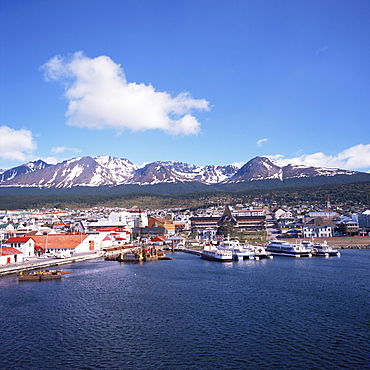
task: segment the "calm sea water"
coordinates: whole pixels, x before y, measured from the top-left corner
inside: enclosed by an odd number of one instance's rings
[[[370,250],[344,250],[340,258],[292,258],[276,257],[272,260],[221,263],[202,260],[197,256],[179,252],[173,255],[173,260],[134,264],[97,260],[69,265],[62,268],[71,272],[60,281],[18,283],[16,277],[0,277],[0,341],[0,369],[259,369],[369,369],[370,309],[369,282]]]

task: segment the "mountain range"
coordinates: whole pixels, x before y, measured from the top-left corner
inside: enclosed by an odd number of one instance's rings
[[[41,160],[32,162],[3,171],[0,175],[0,188],[72,189],[77,187],[90,188],[116,188],[122,190],[125,186],[136,191],[145,191],[150,186],[171,185],[181,185],[184,192],[191,191],[190,184],[193,191],[214,190],[243,190],[258,187],[265,187],[265,179],[269,181],[267,187],[281,187],[281,183],[299,185],[299,179],[304,179],[306,184],[320,185],[330,183],[344,183],[370,180],[370,174],[353,171],[290,164],[281,167],[277,162],[266,157],[255,157],[240,168],[233,165],[212,165],[200,166],[174,161],[165,162],[161,161],[152,162],[140,168],[128,160],[107,156],[91,157],[87,156],[71,159],[55,164],[48,164]]]

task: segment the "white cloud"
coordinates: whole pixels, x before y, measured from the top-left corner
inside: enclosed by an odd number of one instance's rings
[[[236,162],[232,163],[232,165],[237,167],[240,168],[244,165],[245,165],[245,162]]]
[[[65,146],[61,146],[59,147],[53,147],[51,150],[52,153],[54,154],[58,154],[63,153],[67,151],[71,151],[77,153],[82,152],[82,150],[75,148],[70,148]]]
[[[30,154],[37,148],[36,142],[34,140],[33,135],[31,131],[26,129],[15,130],[7,126],[0,126],[1,147],[0,154],[0,159],[11,160],[25,161]]]
[[[200,130],[200,123],[191,113],[195,110],[210,110],[209,102],[203,99],[194,99],[187,93],[182,93],[174,97],[166,92],[159,92],[151,85],[140,84],[133,82],[127,82],[124,72],[120,65],[115,63],[108,56],[101,56],[94,58],[88,58],[80,51],[67,58],[56,55],[41,67],[44,71],[46,79],[60,82],[65,87],[65,96],[70,102],[66,113],[68,125],[94,129],[100,129],[111,128],[119,132],[126,130],[133,131],[142,131],[150,129],[158,129],[173,135],[180,135],[198,134]]]
[[[59,163],[63,161],[63,159],[55,158],[57,157],[48,156],[50,157],[39,157],[32,159],[35,160],[40,159],[49,164],[55,164]]]
[[[256,143],[258,147],[262,147],[262,145],[263,143],[268,141],[270,139],[266,138],[265,138],[258,140]]]
[[[343,151],[336,155],[326,155],[322,152],[319,152],[311,154],[305,154],[292,158],[286,158],[282,155],[279,154],[267,157],[277,160],[281,165],[291,164],[321,167],[338,168],[352,170],[366,170],[370,168],[370,144],[359,144]]]

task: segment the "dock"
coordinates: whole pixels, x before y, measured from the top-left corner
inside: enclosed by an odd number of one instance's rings
[[[198,249],[199,250],[185,248],[183,249],[180,250],[180,251],[185,253],[194,254],[199,256],[201,255],[201,251]]]
[[[17,274],[22,271],[29,271],[41,269],[47,269],[67,264],[75,263],[104,257],[102,251],[98,251],[93,253],[83,254],[78,255],[61,259],[54,258],[42,259],[38,258],[33,261],[25,261],[20,263],[8,265],[4,265],[0,266],[0,277],[8,275]]]

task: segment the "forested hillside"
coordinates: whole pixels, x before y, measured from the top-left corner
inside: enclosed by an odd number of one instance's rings
[[[41,196],[37,195],[0,195],[0,210],[14,209],[59,208],[85,209],[98,206],[111,207],[123,207],[127,208],[136,207],[144,209],[173,208],[195,209],[212,205],[246,203],[257,201],[267,204],[277,203],[277,205],[291,205],[307,203],[315,203],[324,204],[329,194],[332,204],[360,204],[369,206],[370,194],[370,182],[349,184],[297,187],[278,189],[257,189],[235,192],[201,192],[173,195],[166,195],[142,193],[102,195],[61,195],[57,194]]]

